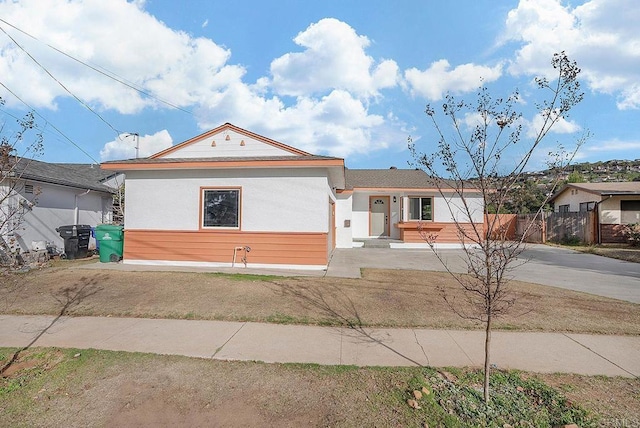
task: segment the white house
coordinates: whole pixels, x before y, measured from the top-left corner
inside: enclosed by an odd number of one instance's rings
[[[32,250],[33,244],[42,242],[54,245],[60,249],[64,248],[64,242],[55,228],[65,225],[81,224],[93,226],[111,221],[112,209],[112,196],[117,186],[118,174],[101,170],[98,165],[49,163],[20,157],[9,174],[0,183],[2,218],[7,220],[0,237],[13,248],[24,252]],[[7,215],[18,211],[20,215]]]
[[[351,170],[344,168],[344,159],[310,154],[228,123],[147,158],[104,162],[102,169],[126,173],[124,262],[134,264],[164,264],[206,266],[230,266],[250,249],[246,256],[247,265],[254,267],[290,267],[312,269],[326,268],[332,249],[356,246],[359,239],[390,238],[398,246],[427,246],[418,233],[418,224],[438,235],[438,245],[460,245],[448,206],[424,172],[417,170]],[[477,208],[472,220],[481,224],[483,219],[481,199],[475,197],[472,202]]]
[[[554,212],[577,212],[594,211],[596,215],[596,221],[598,225],[598,243],[624,242],[625,238],[622,233],[622,225],[640,223],[640,182],[603,182],[601,183],[569,183],[552,196],[550,200],[554,205]]]

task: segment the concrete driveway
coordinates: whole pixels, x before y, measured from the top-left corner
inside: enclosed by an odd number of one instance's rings
[[[554,286],[632,302],[640,304],[640,264],[622,261],[561,248],[530,244],[521,257],[522,264],[516,267],[512,273],[514,279],[545,285]],[[413,250],[405,249],[355,248],[351,249],[335,249],[327,271],[328,276],[360,277],[360,268],[406,269],[443,271],[444,267],[430,249]],[[452,271],[459,272],[466,272],[466,266],[463,259],[464,253],[459,250],[442,250],[440,254]]]

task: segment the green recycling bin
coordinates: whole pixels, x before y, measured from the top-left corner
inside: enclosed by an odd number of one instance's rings
[[[123,226],[102,224],[104,225],[98,225],[95,229],[95,237],[99,244],[99,259],[101,263],[116,262],[121,261],[123,254],[123,249],[124,233]]]

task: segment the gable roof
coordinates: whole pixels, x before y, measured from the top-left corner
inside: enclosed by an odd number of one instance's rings
[[[344,180],[342,172],[344,168],[344,160],[336,157],[314,155],[268,138],[243,129],[229,123],[225,124],[219,127],[155,154],[147,158],[108,161],[101,164],[101,168],[108,170],[123,171],[173,169],[260,168],[295,167],[324,167],[330,169],[330,174],[337,187],[342,188]],[[274,154],[253,156],[249,154],[241,156],[203,156],[179,157],[177,151],[181,149],[200,142],[224,131],[232,131],[248,138],[278,149]]]
[[[551,202],[566,190],[571,189],[575,189],[580,190],[601,196],[628,195],[640,195],[640,182],[600,182],[598,183],[568,183],[551,197],[550,200]]]
[[[350,190],[355,188],[384,189],[437,189],[439,183],[431,177],[424,171],[420,169],[398,169],[394,168],[386,169],[349,169],[345,168],[346,184],[346,189]]]
[[[90,164],[54,163],[48,163],[32,159],[24,158],[20,158],[15,161],[14,172],[16,176],[24,180],[30,180],[82,189],[98,191],[109,193],[114,193],[116,190],[101,183],[113,176],[113,172],[101,170],[98,165]]]
[[[214,135],[226,131],[231,131],[259,141],[270,146],[277,148],[294,155],[311,156],[311,154],[271,139],[241,128],[228,122],[216,128],[201,134],[174,146],[168,148],[149,157],[153,159],[161,158]]]

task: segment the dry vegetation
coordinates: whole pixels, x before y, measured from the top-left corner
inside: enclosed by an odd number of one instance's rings
[[[67,310],[70,315],[230,320],[329,325],[352,323],[368,326],[383,326],[473,329],[480,326],[460,318],[447,307],[437,288],[444,288],[452,296],[459,290],[447,274],[438,272],[382,270],[366,269],[362,279],[323,278],[294,278],[196,273],[100,271],[68,267],[54,267],[21,275],[14,287],[4,286],[0,292],[0,312],[14,314],[58,314],[65,299],[80,292],[81,298]],[[514,282],[512,289],[521,296],[512,314],[500,320],[495,326],[499,329],[541,331],[555,331],[640,335],[640,305],[542,285]]]
[[[602,256],[623,260],[631,262],[640,263],[640,247],[620,246],[592,246],[579,250],[586,252]]]
[[[347,427],[378,426],[422,426],[425,421],[431,426],[460,427],[465,425],[438,406],[439,394],[430,380],[439,375],[430,368],[363,368],[220,361],[171,356],[89,350],[70,350],[33,348],[23,353],[6,377],[0,379],[0,425],[15,427],[157,426],[296,427],[334,426]],[[636,426],[640,421],[640,380],[568,375],[543,375],[542,379],[558,388],[574,403],[600,415],[600,427]],[[422,410],[413,410],[405,403],[411,391],[424,382],[433,389],[431,400],[421,399]],[[11,354],[13,349],[0,349],[0,360]],[[523,372],[518,375],[525,378],[542,376]],[[516,404],[504,401],[502,407]],[[464,374],[452,369],[450,373]]]

